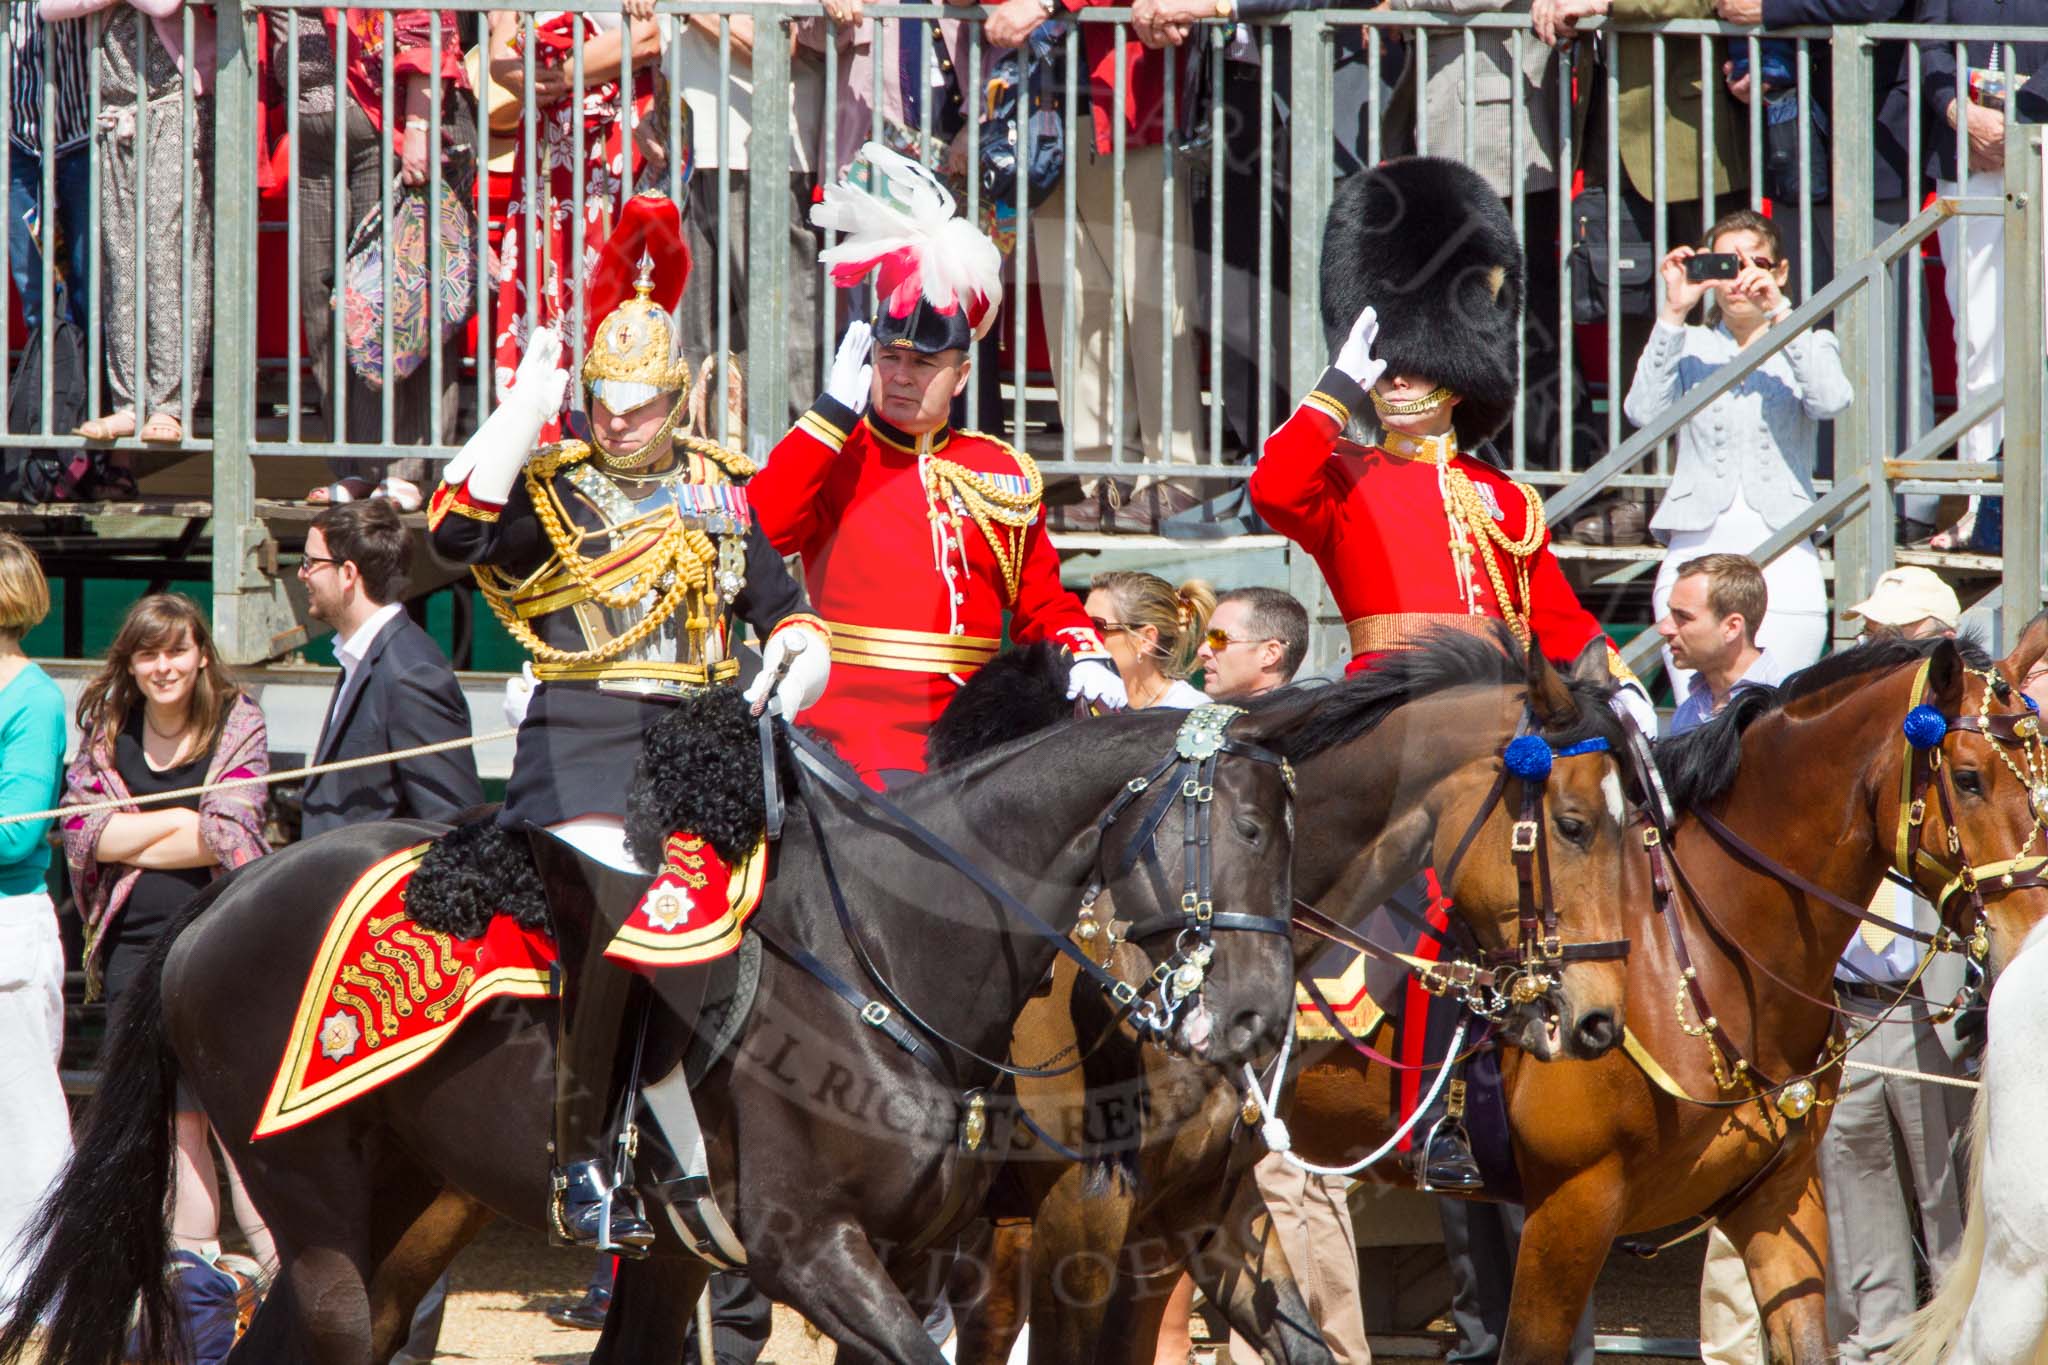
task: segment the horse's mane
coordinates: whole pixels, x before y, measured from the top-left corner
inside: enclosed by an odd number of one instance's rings
[[[1731,787],[1740,769],[1742,733],[1758,718],[1781,711],[1838,686],[1865,681],[1924,660],[1950,637],[1921,639],[1886,636],[1869,639],[1835,653],[1788,677],[1779,687],[1754,686],[1741,689],[1718,715],[1689,731],[1657,740],[1654,756],[1672,802],[1680,808],[1717,799]],[[1988,668],[1990,660],[1982,645],[1972,637],[1953,638],[1969,667]]]
[[[1316,698],[1296,725],[1267,737],[1267,746],[1294,760],[1307,759],[1362,738],[1404,704],[1462,686],[1521,687],[1527,683],[1521,645],[1504,624],[1495,622],[1489,635],[1438,627],[1426,633],[1419,644],[1386,652],[1369,668],[1308,694]],[[1606,704],[1611,686],[1565,679],[1578,705],[1571,722],[1547,727],[1543,734],[1559,747],[1600,736],[1618,747],[1623,737],[1618,720]],[[1251,702],[1254,711],[1300,704],[1306,689],[1299,684]]]

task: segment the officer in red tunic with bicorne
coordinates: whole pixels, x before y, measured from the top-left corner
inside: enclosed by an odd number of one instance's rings
[[[1259,515],[1314,556],[1347,623],[1355,670],[1435,627],[1483,630],[1502,620],[1556,663],[1568,664],[1604,633],[1577,598],[1551,552],[1540,494],[1469,453],[1500,430],[1512,413],[1517,380],[1523,262],[1512,225],[1492,190],[1468,166],[1437,158],[1405,158],[1349,178],[1337,190],[1325,239],[1322,307],[1337,355],[1315,389],[1268,440],[1248,488]],[[1654,711],[1608,641],[1609,665],[1638,719],[1654,732]],[[1344,439],[1355,418],[1378,426],[1377,445]]]
[[[1122,684],[1081,602],[1060,584],[1058,556],[1043,526],[1041,476],[1031,459],[999,439],[950,427],[950,405],[970,379],[969,346],[989,329],[1001,299],[1000,256],[986,236],[953,215],[953,198],[924,167],[870,142],[861,154],[874,190],[843,183],[829,188],[813,219],[847,236],[824,256],[840,286],[852,286],[874,274],[879,305],[875,322],[850,325],[820,398],[777,447],[748,490],[751,507],[777,550],[801,556],[813,609],[831,624],[832,687],[803,720],[877,787],[923,770],[926,733],[964,679],[998,653],[1006,629],[1014,642],[1057,641],[1074,654],[1073,696],[1117,709],[1125,704]]]

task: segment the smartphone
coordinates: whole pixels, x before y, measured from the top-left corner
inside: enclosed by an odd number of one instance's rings
[[[1699,253],[1686,259],[1686,278],[1692,282],[1719,280],[1734,280],[1739,274],[1740,258],[1732,253]]]

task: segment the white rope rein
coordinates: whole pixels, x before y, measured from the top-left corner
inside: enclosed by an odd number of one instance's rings
[[[1285,1153],[1286,1159],[1297,1167],[1311,1174],[1322,1176],[1353,1176],[1385,1159],[1404,1141],[1434,1104],[1444,1088],[1463,1045],[1470,1017],[1461,1017],[1449,1048],[1428,1093],[1381,1147],[1357,1161],[1342,1167],[1326,1167],[1307,1162],[1290,1150]]]
[[[1969,1089],[1980,1089],[1982,1084],[1980,1080],[1929,1073],[1856,1060],[1852,1058],[1844,1063],[1845,1067],[1880,1075]]]
[[[255,776],[230,779],[135,797],[124,797],[24,813],[0,815],[0,826],[108,811],[122,811],[134,807],[245,786],[266,785],[297,778],[387,764],[459,748],[471,747],[516,736],[517,728],[507,728],[482,734],[437,742],[389,752],[317,764]]]

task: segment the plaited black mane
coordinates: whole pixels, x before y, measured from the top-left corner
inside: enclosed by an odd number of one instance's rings
[[[1294,760],[1309,758],[1367,735],[1400,705],[1460,686],[1520,687],[1527,681],[1520,644],[1506,626],[1496,622],[1490,638],[1444,627],[1428,631],[1419,646],[1394,650],[1380,656],[1372,667],[1314,692],[1315,703],[1295,728],[1268,737],[1268,746]],[[1566,680],[1579,706],[1572,722],[1544,730],[1545,737],[1560,748],[1598,735],[1618,746],[1622,738],[1619,724],[1605,703],[1610,686]],[[1253,709],[1301,704],[1303,689],[1297,685],[1253,702]]]
[[[1790,707],[1838,685],[1878,676],[1923,660],[1946,641],[1945,637],[1917,640],[1885,635],[1832,654],[1787,678],[1780,687],[1745,687],[1711,720],[1685,733],[1660,739],[1655,746],[1655,757],[1673,803],[1679,808],[1710,801],[1727,792],[1740,769],[1742,732],[1759,717]],[[1979,642],[1967,637],[1953,640],[1970,668],[1988,668],[1990,659]]]

